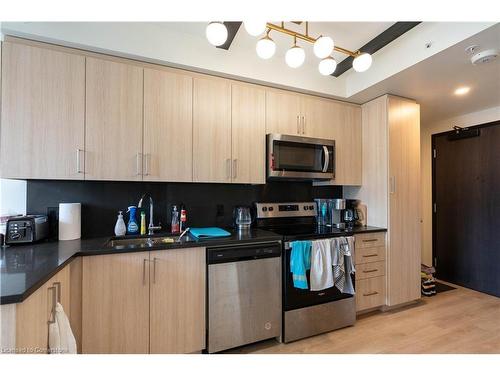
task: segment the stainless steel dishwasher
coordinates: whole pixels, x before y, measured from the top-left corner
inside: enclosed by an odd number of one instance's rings
[[[281,286],[281,242],[262,242],[238,246],[217,247],[208,249],[208,333],[207,352],[212,353],[271,338],[281,336],[281,303],[282,299]]]

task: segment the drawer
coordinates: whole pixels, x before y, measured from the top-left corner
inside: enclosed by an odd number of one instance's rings
[[[367,263],[373,262],[377,262],[385,260],[385,246],[381,247],[358,248],[356,244],[355,251],[355,256],[356,266]]]
[[[381,261],[379,262],[367,263],[356,265],[356,275],[355,273],[356,280],[360,280],[374,277],[385,276],[385,261]]]
[[[356,311],[359,311],[384,305],[385,303],[385,276],[380,276],[356,281]]]
[[[385,243],[386,232],[377,232],[375,233],[371,233],[355,235],[355,244],[357,249],[361,248],[384,247]]]

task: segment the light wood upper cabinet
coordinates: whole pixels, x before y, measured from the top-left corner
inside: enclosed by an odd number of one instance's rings
[[[264,184],[266,178],[265,163],[266,121],[265,117],[266,99],[266,94],[265,90],[251,85],[232,84],[232,182],[237,183],[241,183]]]
[[[388,254],[388,305],[396,305],[420,298],[421,228],[420,220],[421,216],[420,193],[420,106],[411,100],[389,96],[387,100],[388,110],[389,160],[389,236],[390,250]]]
[[[178,74],[167,71],[144,69],[144,156],[143,167],[144,181],[169,181],[192,182],[192,78],[187,75]]]
[[[336,146],[335,155],[336,159],[335,164],[336,168],[335,177],[333,181],[336,185],[362,185],[362,159],[361,108],[357,106],[342,104],[337,104],[339,115],[334,116],[333,126],[334,130],[333,138]]]
[[[302,135],[301,100],[301,95],[289,92],[277,90],[268,90],[266,93],[266,133],[284,134],[291,135]]]
[[[151,298],[150,325],[150,353],[189,353],[201,351],[205,348],[205,296],[206,292],[205,283],[205,248],[197,248],[155,251],[151,253],[151,283],[150,294]]]
[[[82,353],[149,353],[149,252],[134,253],[88,256],[83,258],[82,309]]]
[[[86,179],[95,180],[124,180],[133,181],[142,179],[143,92],[143,69],[133,65],[87,57],[86,62],[86,122],[85,167]]]
[[[83,179],[83,154],[77,150],[83,150],[84,146],[85,63],[85,57],[67,53],[10,42],[4,42],[2,49],[2,113],[1,120],[0,173],[5,178]]]
[[[302,123],[303,135],[315,138],[330,139],[334,139],[335,131],[335,127],[339,127],[340,117],[340,105],[332,100],[314,97],[304,96],[302,100],[301,111],[302,115],[301,119]]]
[[[55,297],[57,302],[58,295],[60,295],[60,302],[65,312],[71,319],[70,298],[70,273],[69,266],[66,266],[24,301],[16,305],[16,348],[18,348],[18,353],[35,354],[46,353],[48,348],[48,322],[52,317],[52,309]]]
[[[193,181],[198,182],[231,182],[231,85],[230,81],[208,77],[204,78],[195,77],[194,81],[193,104]]]

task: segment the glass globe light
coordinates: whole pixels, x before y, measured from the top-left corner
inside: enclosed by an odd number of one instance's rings
[[[366,53],[362,53],[362,54],[354,58],[353,63],[353,67],[355,71],[359,72],[363,72],[369,69],[372,63],[372,57],[370,54]]]
[[[252,36],[257,36],[261,34],[265,31],[266,27],[266,21],[258,21],[252,20],[254,21],[244,21],[244,26],[247,32]]]
[[[276,45],[274,41],[267,35],[266,35],[257,42],[256,47],[256,51],[258,56],[263,59],[267,59],[271,58],[274,54],[276,50]]]
[[[285,60],[288,66],[292,68],[296,68],[300,66],[304,63],[305,58],[305,54],[304,50],[300,47],[296,45],[294,45],[287,51],[285,56]]]
[[[318,66],[318,67],[320,74],[324,75],[325,76],[333,74],[336,68],[337,64],[337,63],[332,57],[328,57],[322,60],[321,60]]]
[[[334,42],[331,37],[325,36],[320,36],[315,42],[313,48],[314,53],[318,58],[322,58],[322,59],[327,57],[333,52],[334,46]]]
[[[226,42],[228,36],[228,32],[226,26],[221,22],[211,22],[207,25],[206,32],[206,36],[208,40],[212,45],[216,46],[220,46]]]

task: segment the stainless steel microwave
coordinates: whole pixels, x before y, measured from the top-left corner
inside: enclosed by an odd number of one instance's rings
[[[268,180],[284,179],[305,180],[326,180],[333,179],[335,175],[335,141],[333,140],[295,136],[276,134],[267,134],[267,176]]]

